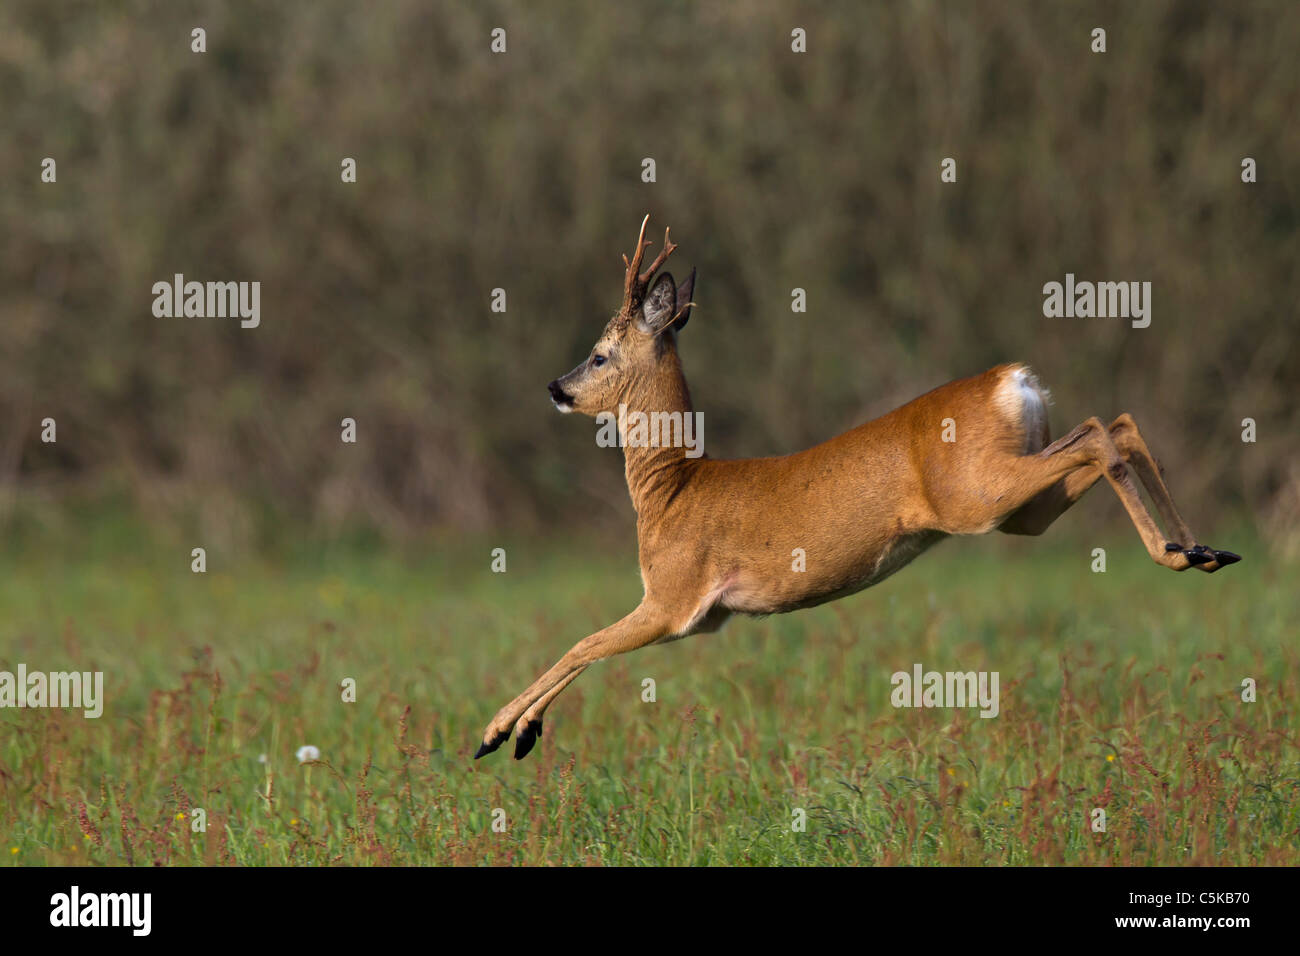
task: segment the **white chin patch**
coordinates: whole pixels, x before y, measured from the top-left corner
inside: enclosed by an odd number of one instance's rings
[[[554,402],[555,407],[562,413],[567,414],[572,412],[573,408],[572,404],[558,402]]]

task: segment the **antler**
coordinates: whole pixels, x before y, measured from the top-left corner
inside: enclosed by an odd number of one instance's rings
[[[650,280],[675,249],[676,245],[669,240],[669,229],[665,230],[664,246],[647,271],[638,273],[646,248],[650,245],[650,241],[644,238],[649,219],[648,213],[642,221],[635,251],[631,260],[624,254],[623,259],[625,266],[625,290],[622,311],[623,315],[630,315],[643,298]]]

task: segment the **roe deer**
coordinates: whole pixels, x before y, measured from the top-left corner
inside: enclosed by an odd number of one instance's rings
[[[625,475],[636,514],[643,599],[627,616],[580,641],[492,719],[475,757],[492,752],[517,731],[515,758],[526,756],[541,735],[543,711],[589,664],[616,654],[717,629],[734,613],[771,614],[813,606],[865,589],[889,576],[945,536],[989,533],[1040,534],[1099,479],[1105,479],[1122,501],[1152,561],[1178,572],[1194,567],[1210,573],[1241,558],[1200,545],[1175,507],[1156,463],[1131,415],[1123,414],[1107,425],[1093,416],[1053,443],[1048,429],[1048,394],[1025,364],[1006,364],[932,390],[902,407],[809,449],[781,457],[734,460],[688,457],[683,448],[624,441]],[[625,274],[623,301],[585,362],[548,385],[558,410],[599,416],[624,406],[633,412],[692,413],[690,397],[677,353],[676,336],[690,319],[695,272],[678,288],[669,272],[657,273],[675,247],[668,239],[648,270],[639,272],[645,250],[647,215]],[[1160,533],[1129,476],[1130,465],[1147,489],[1173,539]],[[941,441],[945,418],[960,428],[959,441]],[[803,548],[805,570],[792,571],[795,548]]]

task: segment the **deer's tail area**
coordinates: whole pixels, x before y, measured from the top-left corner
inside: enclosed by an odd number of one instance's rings
[[[1041,383],[1032,369],[1026,365],[1019,363],[1000,367],[1001,379],[995,391],[997,405],[1009,422],[1019,425],[1023,430],[1024,442],[1022,454],[1028,455],[1038,453],[1051,442],[1048,415],[1048,407],[1051,401],[1050,392]]]

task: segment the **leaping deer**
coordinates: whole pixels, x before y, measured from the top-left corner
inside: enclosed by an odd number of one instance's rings
[[[734,613],[769,615],[817,605],[877,584],[946,536],[989,533],[1040,534],[1097,481],[1104,478],[1121,500],[1152,560],[1169,569],[1213,572],[1241,557],[1200,545],[1175,507],[1154,459],[1132,417],[1125,412],[1109,425],[1092,416],[1056,441],[1050,441],[1047,392],[1025,364],[1003,364],[973,377],[950,382],[880,417],[806,450],[781,457],[726,460],[687,456],[682,448],[624,442],[626,480],[635,510],[644,597],[628,615],[580,641],[491,720],[475,758],[494,751],[516,731],[516,759],[526,756],[541,735],[543,713],[559,694],[594,661],[652,644],[715,631]],[[646,272],[639,271],[647,247],[645,216],[631,262],[625,257],[624,300],[584,362],[547,386],[558,410],[598,416],[625,405],[630,411],[690,414],[691,402],[675,339],[690,318],[695,272],[679,287],[661,267],[675,248],[666,231],[663,248]],[[1131,465],[1152,498],[1173,540],[1162,534],[1141,500],[1128,471]],[[942,440],[947,418],[959,440]],[[803,549],[804,570],[795,570],[795,549]]]

